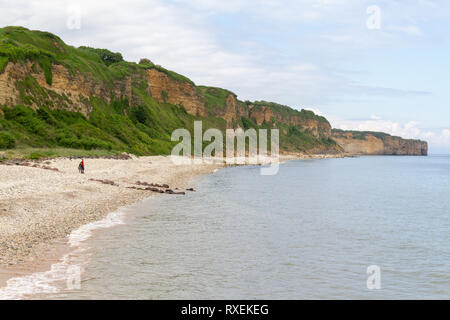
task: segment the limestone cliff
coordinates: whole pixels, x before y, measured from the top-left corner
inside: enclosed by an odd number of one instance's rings
[[[196,115],[205,116],[204,102],[204,98],[200,96],[196,88],[193,84],[186,82],[173,80],[166,74],[154,69],[149,69],[147,72],[147,84],[153,98],[161,102],[169,103],[175,105],[184,107],[189,114]]]
[[[333,130],[333,138],[343,149],[345,153],[361,155],[413,155],[426,156],[428,153],[428,146],[427,142],[409,139],[403,139],[399,137],[395,137],[384,133],[372,132],[359,132],[351,131]]]
[[[333,132],[328,120],[307,110],[299,110],[275,103],[264,101],[240,101],[234,93],[226,89],[196,85],[186,77],[154,64],[149,59],[142,59],[140,64],[124,61],[120,53],[113,53],[108,50],[85,47],[74,48],[65,44],[59,37],[46,32],[34,31],[19,27],[7,27],[0,30],[0,129],[26,146],[62,146],[92,148],[126,148],[138,153],[158,152],[170,150],[170,134],[175,128],[192,126],[193,120],[203,120],[206,127],[216,127],[222,130],[229,128],[279,128],[281,148],[287,151],[313,153],[338,153],[342,151],[359,154],[427,154],[427,145],[423,142],[405,140],[387,135],[381,137],[374,134],[365,134],[363,138],[354,133]],[[33,109],[41,119],[26,121],[20,117],[29,112],[23,109],[8,113],[8,120],[4,111],[17,106]],[[57,124],[58,113],[62,110],[67,114],[66,122]],[[72,119],[77,117],[83,115],[75,126]],[[27,127],[32,121],[34,127]],[[72,111],[78,114],[67,115]]]
[[[313,112],[305,110],[299,111],[292,108],[271,102],[262,101],[250,102],[243,102],[237,99],[235,94],[225,89],[201,86],[200,89],[201,94],[205,99],[205,114],[216,117],[219,117],[225,120],[228,127],[232,127],[239,126],[238,122],[244,117],[249,119],[259,126],[264,126],[272,128],[283,126],[287,127],[291,126],[296,127],[299,131],[307,133],[319,139],[327,139],[331,137],[331,125],[325,118],[315,115]]]
[[[131,74],[115,80],[110,84],[97,81],[90,76],[79,72],[73,73],[63,66],[58,64],[52,64],[52,83],[48,84],[43,71],[38,64],[31,61],[19,63],[8,63],[0,77],[0,105],[13,106],[21,103],[36,108],[44,104],[53,108],[61,108],[79,112],[89,117],[92,107],[88,100],[92,97],[100,97],[108,101],[113,97],[126,97],[130,104],[139,104],[141,99],[133,93],[132,82],[137,80],[144,81],[147,93],[160,103],[166,103],[185,108],[186,112],[194,116],[212,116],[224,119],[228,127],[236,127],[242,117],[250,119],[260,126],[267,125],[273,128],[277,128],[282,124],[295,127],[317,138],[334,139],[344,152],[351,154],[384,155],[427,155],[427,143],[422,141],[402,139],[384,134],[333,131],[328,121],[323,118],[275,104],[262,102],[246,104],[238,100],[235,94],[228,92],[222,97],[217,93],[217,88],[203,87],[208,89],[208,94],[219,95],[215,105],[210,103],[208,112],[205,103],[207,96],[192,83],[173,79],[164,72],[154,69],[145,70],[145,74],[139,73]],[[27,81],[35,81],[36,87],[20,85]]]
[[[331,126],[328,121],[324,121],[323,119],[311,118],[307,118],[302,116],[300,112],[296,113],[289,114],[285,114],[281,112],[278,112],[269,106],[262,104],[257,106],[253,105],[250,105],[249,116],[252,119],[259,125],[266,123],[275,123],[279,122],[287,124],[294,126],[299,127],[302,131],[311,133],[314,137],[322,137],[327,138],[331,137]]]
[[[127,76],[120,80],[114,82],[113,86],[109,86],[108,84],[96,81],[88,75],[84,75],[80,73],[71,74],[64,66],[56,64],[52,64],[52,83],[48,85],[43,71],[38,64],[28,60],[27,62],[8,63],[3,73],[0,74],[0,105],[12,106],[19,104],[29,105],[35,109],[44,105],[54,108],[63,108],[69,110],[76,111],[88,116],[93,107],[87,101],[93,96],[102,98],[109,102],[112,95],[118,97],[127,97],[131,103],[133,100],[131,85],[131,77]]]
[[[132,93],[132,79],[139,79],[145,81],[148,94],[161,103],[167,103],[185,108],[188,113],[195,116],[212,116],[222,118],[231,127],[243,117],[251,118],[257,125],[270,124],[275,128],[277,123],[281,123],[297,127],[301,130],[310,133],[316,137],[322,137],[327,138],[331,136],[331,127],[328,121],[302,117],[302,113],[287,107],[281,112],[269,104],[247,105],[237,99],[236,95],[229,92],[223,100],[224,108],[214,108],[212,112],[208,115],[205,109],[205,98],[194,84],[173,79],[166,74],[155,69],[149,69],[145,71],[145,77],[138,73],[126,76],[116,80],[111,85],[97,81],[88,75],[80,73],[71,74],[63,65],[52,64],[52,83],[48,85],[43,71],[38,64],[28,61],[24,63],[9,63],[0,77],[0,105],[8,105],[25,104],[35,108],[43,104],[56,108],[61,108],[81,112],[88,117],[92,108],[87,101],[92,97],[101,97],[109,102],[112,96],[117,97],[126,97],[131,104],[139,102],[139,98]],[[41,90],[31,87],[22,88],[20,84],[28,79],[29,81],[34,79]]]

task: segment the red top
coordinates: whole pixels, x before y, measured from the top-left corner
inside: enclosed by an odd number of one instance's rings
[[[82,159],[81,164],[84,168],[84,160],[83,161]]]

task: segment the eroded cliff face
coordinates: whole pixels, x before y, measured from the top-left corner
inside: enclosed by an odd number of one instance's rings
[[[239,116],[246,115],[245,111],[241,115],[241,111],[238,106],[238,102],[236,96],[232,94],[229,94],[226,99],[225,107],[225,111],[223,115],[218,115],[220,116],[227,122],[227,126],[231,126],[233,122],[234,121],[238,120]]]
[[[384,140],[385,150],[385,154],[394,155],[417,155],[428,156],[428,146],[427,142],[416,140],[396,138],[394,137],[389,137]]]
[[[279,122],[299,127],[303,131],[310,133],[317,138],[321,137],[323,138],[327,138],[331,137],[331,133],[332,129],[330,124],[328,122],[320,121],[313,119],[306,119],[296,115],[284,115],[275,111],[269,106],[260,105],[256,106],[251,104],[249,107],[249,117],[255,121],[259,125],[266,123]]]
[[[427,142],[418,140],[404,139],[387,135],[383,135],[382,137],[377,137],[373,134],[368,133],[362,136],[360,134],[356,135],[351,132],[333,132],[333,138],[343,149],[345,153],[360,155],[413,155],[426,156],[428,153],[428,146]]]
[[[0,105],[13,106],[19,104],[29,105],[34,108],[44,105],[54,108],[63,108],[69,110],[76,111],[88,116],[91,111],[92,106],[87,102],[91,96],[104,98],[109,103],[112,94],[116,97],[127,97],[129,102],[133,104],[132,84],[132,76],[127,76],[120,80],[114,82],[112,86],[96,81],[92,78],[78,73],[72,74],[62,65],[52,65],[52,83],[48,85],[43,71],[37,63],[29,61],[25,63],[8,63],[4,71],[0,76]],[[21,84],[25,82],[29,82],[26,86]],[[34,85],[34,81],[39,86]]]
[[[46,101],[40,101],[49,107],[62,108],[80,112],[87,116],[92,111],[90,104],[85,102],[92,97],[97,97],[109,102],[113,96],[117,98],[127,98],[130,104],[139,104],[139,97],[133,94],[132,85],[133,79],[142,79],[142,75],[138,73],[116,80],[111,84],[95,80],[93,77],[79,73],[72,74],[62,65],[52,65],[52,83],[48,85],[43,71],[36,62],[27,61],[26,63],[9,63],[0,77],[0,105],[6,105],[11,106],[19,104],[25,104],[37,108],[41,98]],[[147,71],[143,80],[147,82],[148,93],[158,101],[184,107],[191,115],[205,115],[203,98],[198,94],[196,87],[188,83],[171,79],[163,72],[152,69]],[[30,76],[45,92],[28,87],[21,88],[20,83],[30,79]],[[24,96],[34,96],[32,100],[24,100]]]
[[[226,122],[228,128],[232,128],[234,123],[242,117],[248,117],[248,108],[240,102],[234,94],[230,93],[226,96],[224,104],[226,106],[223,108],[219,107],[213,108],[212,113],[213,116],[224,119]]]
[[[148,94],[161,103],[165,102],[177,106],[185,108],[188,113],[194,116],[215,116],[225,120],[230,129],[243,117],[250,118],[259,125],[266,123],[276,126],[276,122],[297,126],[301,131],[308,132],[318,138],[327,138],[331,136],[331,127],[328,122],[323,122],[312,119],[305,119],[299,116],[282,114],[269,106],[253,105],[248,106],[231,93],[226,97],[225,108],[214,108],[213,114],[207,114],[205,107],[205,99],[196,86],[191,83],[173,79],[165,73],[155,69],[147,69],[144,74],[137,73],[129,75],[108,84],[97,80],[89,74],[70,73],[63,65],[52,64],[52,83],[48,84],[43,71],[37,62],[28,61],[19,63],[9,63],[0,77],[0,105],[11,105],[24,104],[36,108],[41,105],[45,105],[51,108],[60,108],[80,112],[89,117],[93,105],[88,102],[91,97],[103,98],[108,104],[112,98],[122,98],[126,97],[131,105],[136,105],[140,103],[140,97],[134,94],[132,84],[135,79],[145,81]],[[30,77],[35,80],[40,89],[35,90],[29,86],[20,86],[21,82],[30,81]]]
[[[93,97],[100,98],[108,102],[113,98],[126,98],[131,106],[140,104],[142,98],[133,91],[133,82],[145,83],[145,94],[151,95],[154,99],[180,107],[184,107],[188,113],[194,116],[211,116],[224,119],[228,128],[239,126],[241,118],[245,117],[252,120],[258,125],[267,124],[275,128],[279,123],[297,127],[301,131],[309,133],[317,138],[325,139],[332,138],[341,147],[335,150],[352,154],[395,155],[427,155],[428,147],[426,142],[414,140],[407,140],[387,135],[379,136],[368,133],[362,138],[351,132],[334,132],[326,119],[306,117],[289,108],[285,109],[262,104],[247,104],[237,99],[236,95],[231,93],[223,95],[221,108],[213,106],[207,113],[205,106],[205,97],[193,83],[172,78],[167,74],[155,69],[147,69],[127,75],[110,82],[100,81],[89,74],[82,74],[78,72],[69,72],[64,66],[57,64],[52,64],[52,81],[50,85],[47,81],[44,72],[36,62],[27,61],[19,63],[9,63],[0,75],[0,105],[13,106],[19,104],[24,104],[36,108],[43,105],[53,108],[60,108],[80,112],[89,117],[93,105],[88,101]],[[215,92],[213,87],[210,92]],[[285,128],[283,134],[287,133]]]
[[[203,97],[198,92],[197,88],[193,85],[189,83],[172,79],[166,74],[155,69],[147,70],[148,83],[148,87],[151,93],[152,97],[161,102],[166,102],[175,105],[184,107],[188,113],[195,115],[206,116]]]
[[[259,106],[255,107],[254,105],[250,105],[249,117],[255,121],[258,125],[262,125],[264,122],[268,123],[272,123],[272,119],[275,119],[274,113],[271,108],[270,108],[266,106]]]

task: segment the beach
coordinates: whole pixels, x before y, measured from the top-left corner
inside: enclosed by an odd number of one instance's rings
[[[17,275],[46,269],[62,255],[69,234],[80,226],[102,219],[109,213],[159,193],[150,184],[159,185],[156,189],[166,191],[166,187],[175,192],[193,192],[185,190],[189,187],[189,180],[198,175],[210,173],[219,168],[226,166],[223,162],[205,163],[194,165],[175,165],[169,156],[131,157],[127,159],[85,159],[86,173],[81,175],[77,170],[80,159],[61,158],[38,161],[10,161],[8,165],[0,164],[0,286],[5,285],[7,279]],[[285,161],[290,159],[336,157],[336,155],[317,155],[287,154],[280,156],[280,161]],[[164,194],[168,197],[181,195]]]
[[[169,157],[156,156],[154,157],[142,157],[125,160],[107,159],[85,159],[86,173],[81,175],[77,169],[80,159],[54,159],[39,163],[32,162],[8,165],[0,165],[0,263],[2,267],[14,266],[35,261],[48,252],[48,245],[64,242],[64,238],[73,230],[87,223],[101,219],[108,213],[155,194],[152,190],[131,189],[138,181],[157,184],[166,184],[175,191],[187,188],[187,181],[194,176],[211,172],[222,165],[218,164],[186,165],[174,165]],[[100,180],[114,183],[114,185],[101,182]],[[44,169],[43,166],[54,169]],[[36,164],[40,167],[32,167]]]

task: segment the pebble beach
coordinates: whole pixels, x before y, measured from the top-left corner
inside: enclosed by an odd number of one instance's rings
[[[186,165],[174,165],[169,157],[157,156],[135,158],[126,160],[108,159],[85,159],[86,170],[85,174],[80,174],[77,169],[80,159],[58,159],[41,162],[0,165],[0,265],[14,265],[34,260],[44,250],[42,245],[65,237],[73,230],[84,224],[101,219],[108,213],[120,207],[129,205],[152,195],[154,191],[141,189],[136,183],[140,182],[169,185],[172,190],[188,188],[187,181],[194,176],[211,172],[222,165],[218,164]]]
[[[227,165],[222,162],[204,163],[195,165],[187,164],[174,164],[170,156],[161,156],[139,157],[130,156],[120,159],[108,159],[98,158],[84,159],[86,170],[84,175],[78,172],[79,158],[61,158],[37,161],[4,162],[0,164],[0,287],[5,284],[6,280],[17,274],[17,270],[34,271],[43,257],[53,254],[57,260],[59,253],[55,248],[67,242],[67,236],[74,230],[83,225],[102,219],[109,213],[159,193],[163,193],[168,197],[195,191],[190,189],[189,180],[196,176],[210,173]],[[280,155],[280,161],[303,158],[323,158],[336,157],[336,155],[328,155],[308,156],[296,154]]]

